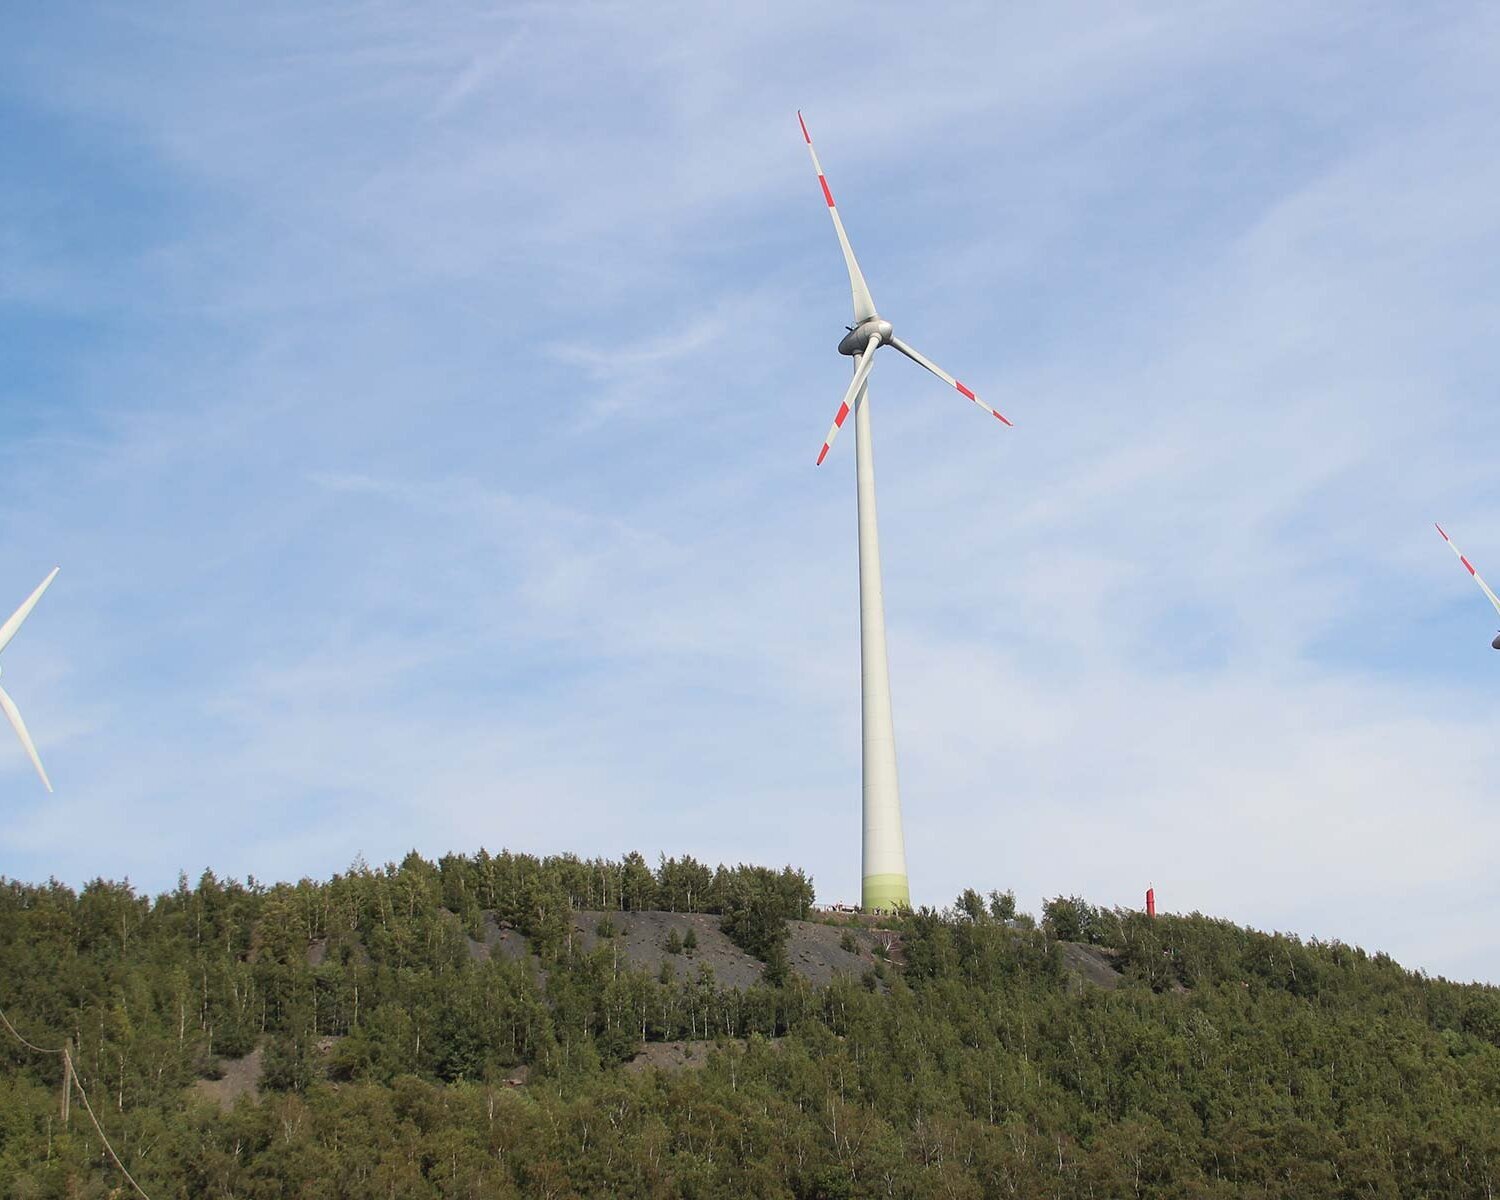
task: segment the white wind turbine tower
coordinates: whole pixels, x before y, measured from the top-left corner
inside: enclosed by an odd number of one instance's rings
[[[53,790],[18,708],[9,695],[0,687],[0,704],[48,792]],[[0,629],[0,652],[7,646],[58,573],[60,568],[55,567]]]
[[[854,375],[818,456],[821,465],[851,409],[855,414],[861,639],[863,776],[862,907],[865,911],[909,906],[910,898],[901,815],[890,690],[878,540],[867,381],[878,349],[887,344],[919,364],[1007,426],[1012,423],[978,398],[970,389],[893,334],[892,324],[879,315],[859,267],[800,111],[797,116],[844,256],[852,290],[854,321],[837,349],[854,360]]]

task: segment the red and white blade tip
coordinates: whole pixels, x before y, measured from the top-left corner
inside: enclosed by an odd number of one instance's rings
[[[828,208],[835,209],[836,205],[826,178],[817,160],[815,151],[813,151],[813,160],[818,179]],[[806,143],[811,150],[812,145],[811,138],[799,109],[797,116]]]
[[[820,451],[815,465],[821,465],[830,450],[831,444],[851,410],[848,402],[843,402],[840,406],[828,435]]]
[[[997,410],[979,400],[975,393],[961,382],[954,379],[954,385],[960,393],[984,409],[1008,427],[1013,427],[1013,423]]]
[[[1435,526],[1444,539],[1459,558],[1462,564],[1472,576],[1478,578],[1477,571],[1473,565],[1448,536],[1441,526],[1435,523]]]

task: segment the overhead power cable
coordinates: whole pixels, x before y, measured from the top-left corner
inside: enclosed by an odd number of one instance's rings
[[[56,1049],[51,1049],[36,1045],[19,1032],[9,1020],[4,1011],[0,1008],[0,1023],[22,1044],[33,1052],[52,1055],[60,1055],[63,1059],[65,1077],[64,1082],[65,1094],[70,1083],[75,1088],[90,1121],[113,1162],[142,1200],[152,1200],[132,1176],[114,1149],[96,1116],[74,1066],[67,1045]]]
[[[0,1020],[13,1036],[27,1048],[38,1053],[66,1056],[66,1049],[49,1049],[38,1046],[22,1035],[8,1019],[2,1009],[0,1009]]]

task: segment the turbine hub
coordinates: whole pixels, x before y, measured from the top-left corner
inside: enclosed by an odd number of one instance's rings
[[[848,356],[857,356],[862,353],[872,336],[878,336],[882,345],[889,343],[893,334],[893,328],[890,322],[876,315],[871,317],[851,328],[840,342],[838,348],[839,353]]]

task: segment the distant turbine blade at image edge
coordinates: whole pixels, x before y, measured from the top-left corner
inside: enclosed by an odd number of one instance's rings
[[[876,314],[876,309],[865,280],[856,259],[805,122],[800,111],[797,115],[802,132],[844,255],[851,285],[855,323],[859,323]]]
[[[61,568],[55,567],[42,582],[0,628],[0,651],[7,646],[58,573]]]
[[[0,706],[4,711],[49,794],[53,790],[33,742],[17,707],[9,695],[0,687]]]
[[[817,466],[822,464],[857,398],[860,388],[865,384],[872,369],[876,351],[879,344],[879,338],[871,338],[856,367],[854,376],[837,412],[817,459]]]
[[[1479,574],[1473,565],[1441,527],[1435,523],[1435,527],[1446,542],[1488,598],[1499,614],[1500,612],[1500,599]]]
[[[980,399],[965,385],[914,349],[899,339],[892,337],[890,343],[893,347],[953,387],[962,395],[1008,426],[1014,424],[999,412]]]

